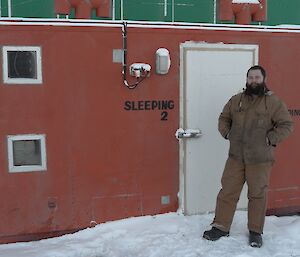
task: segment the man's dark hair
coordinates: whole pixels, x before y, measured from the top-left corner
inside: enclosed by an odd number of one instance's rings
[[[265,81],[266,73],[265,69],[261,66],[259,65],[254,65],[256,66],[252,66],[247,72],[247,76],[248,78],[249,71],[252,70],[260,70],[263,76],[263,77]]]

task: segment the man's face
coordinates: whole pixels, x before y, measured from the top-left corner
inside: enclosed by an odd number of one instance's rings
[[[254,88],[264,82],[264,78],[260,70],[256,69],[258,70],[250,70],[248,74],[247,80],[247,84]]]

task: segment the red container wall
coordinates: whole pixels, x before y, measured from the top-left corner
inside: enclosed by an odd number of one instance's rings
[[[122,49],[121,29],[78,28],[24,27],[1,27],[0,39],[1,45],[27,45],[42,46],[43,85],[1,85],[1,127],[0,186],[2,190],[1,198],[0,239],[6,243],[8,235],[14,241],[16,235],[39,234],[54,231],[69,231],[89,226],[91,221],[102,222],[132,216],[153,214],[177,210],[178,174],[178,143],[174,135],[178,125],[178,87],[176,83],[178,76],[176,66],[171,70],[172,82],[166,77],[153,76],[134,91],[127,90],[123,84],[121,73],[121,64],[112,62],[112,49]],[[47,160],[48,167],[46,172],[8,173],[6,135],[34,133],[46,134]],[[161,111],[125,111],[124,102],[132,100],[171,100],[176,102],[175,107],[169,113],[167,121],[161,121]],[[136,33],[136,46],[132,48],[132,58],[141,58],[146,61],[154,62],[154,52],[157,46],[145,47]],[[165,206],[161,204],[161,196],[169,196],[171,202]],[[135,41],[129,40],[129,44]]]
[[[128,28],[128,63],[139,62],[149,63],[154,69],[156,49],[166,47],[170,52],[172,63],[169,74],[164,76],[152,73],[150,78],[144,81],[134,90],[129,90],[123,85],[121,64],[112,62],[112,50],[122,48],[121,28],[87,27],[22,26],[0,26],[0,45],[41,46],[42,52],[43,85],[0,85],[0,187],[2,192],[0,196],[0,242],[6,242],[29,239],[61,232],[71,231],[89,226],[91,221],[101,222],[133,216],[162,213],[176,210],[178,206],[177,194],[179,189],[179,151],[178,142],[174,134],[179,125],[179,66],[180,58],[179,45],[187,40],[244,44],[259,44],[259,63],[266,67],[268,74],[268,86],[285,101],[290,109],[300,109],[298,98],[300,94],[300,89],[297,85],[298,63],[300,56],[299,34],[256,32]],[[297,150],[299,145],[299,116],[294,116],[295,133],[277,149],[277,160],[273,172],[269,197],[269,212],[300,210],[300,176],[298,170]],[[7,148],[7,135],[46,133],[47,159],[47,172],[8,173]],[[168,111],[168,120],[161,121],[161,110],[141,111],[126,111],[124,101],[141,101],[174,100],[174,108]],[[161,198],[169,195],[170,204],[162,204]],[[0,81],[3,81],[1,72]]]

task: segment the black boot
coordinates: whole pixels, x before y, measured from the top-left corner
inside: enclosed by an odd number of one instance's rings
[[[215,227],[212,227],[212,229],[204,232],[203,237],[204,238],[208,240],[215,241],[221,238],[222,237],[226,236],[227,237],[229,236],[229,232],[225,232]]]
[[[261,234],[256,232],[250,231],[249,232],[249,244],[251,247],[255,247],[259,248],[261,247],[263,243]]]

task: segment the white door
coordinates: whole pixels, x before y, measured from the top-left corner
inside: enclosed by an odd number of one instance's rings
[[[257,64],[258,58],[258,45],[214,44],[189,42],[181,44],[181,70],[180,109],[180,127],[184,129],[196,129],[201,130],[202,135],[198,137],[184,138],[179,139],[180,143],[180,167],[181,171],[180,182],[180,193],[181,207],[183,207],[185,214],[194,214],[214,211],[217,195],[221,187],[220,181],[226,159],[228,155],[229,142],[223,139],[219,133],[217,128],[219,115],[223,107],[232,95],[236,94],[241,91],[245,87],[247,70],[253,65]],[[238,208],[247,208],[246,186],[245,185],[238,204]]]

